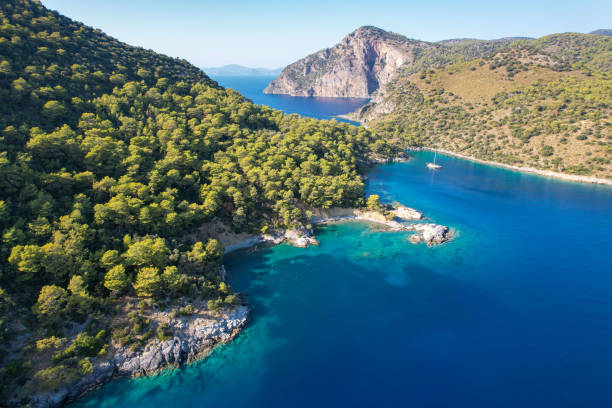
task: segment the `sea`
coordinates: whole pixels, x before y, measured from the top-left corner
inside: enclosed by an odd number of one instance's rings
[[[425,165],[433,159],[430,152],[414,152],[410,161],[377,166],[367,174],[367,193],[379,194],[384,202],[399,202],[422,211],[431,222],[447,225],[454,230],[454,240],[437,247],[409,243],[409,232],[387,232],[371,224],[356,222],[335,223],[315,228],[320,245],[303,249],[284,245],[235,252],[226,256],[225,264],[232,287],[244,294],[253,312],[249,324],[233,342],[217,347],[206,360],[149,377],[113,381],[73,403],[70,407],[392,407],[612,407],[612,187],[575,183],[507,170],[438,154],[439,171],[431,171]],[[364,101],[285,97],[260,94],[271,78],[216,78],[222,85],[236,89],[255,102],[293,113],[324,119],[352,111]]]
[[[358,123],[339,117],[340,116],[354,111],[361,106],[368,102],[368,99],[362,98],[339,98],[317,97],[297,97],[286,95],[274,95],[264,94],[263,89],[276,77],[272,76],[220,76],[222,77],[212,77],[222,86],[236,90],[256,104],[268,106],[275,109],[281,110],[289,114],[296,113],[306,117],[310,117],[318,119],[335,120],[351,123],[357,125]]]

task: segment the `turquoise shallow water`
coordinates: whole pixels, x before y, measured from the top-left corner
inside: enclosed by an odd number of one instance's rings
[[[408,233],[380,231],[362,223],[333,224],[316,230],[321,246],[301,249],[284,245],[228,255],[226,264],[233,287],[245,293],[253,310],[251,323],[233,343],[217,348],[206,361],[150,378],[115,381],[82,399],[72,407],[271,407],[300,406],[529,407],[612,407],[612,188],[570,183],[505,170],[438,155],[444,169],[434,174],[424,167],[432,154],[421,151],[412,161],[376,167],[369,175],[368,190],[423,210],[429,218],[457,229],[457,239],[434,248],[408,243]]]

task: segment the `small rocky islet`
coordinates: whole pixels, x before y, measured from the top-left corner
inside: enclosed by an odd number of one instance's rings
[[[314,215],[310,218],[311,225],[285,230],[280,230],[272,234],[255,235],[236,241],[230,241],[225,247],[226,253],[241,249],[252,247],[259,244],[272,244],[276,245],[285,242],[297,247],[305,248],[311,245],[318,245],[312,225],[325,224],[335,222],[360,221],[382,226],[387,231],[399,231],[414,232],[408,240],[415,245],[422,242],[430,246],[441,244],[450,240],[454,233],[449,227],[433,223],[421,222],[425,220],[422,212],[399,203],[383,205],[378,210],[349,208],[313,209]]]

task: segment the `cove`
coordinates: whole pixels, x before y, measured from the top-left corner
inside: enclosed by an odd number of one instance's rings
[[[316,229],[321,246],[299,249],[286,245],[228,254],[226,264],[232,286],[247,295],[253,319],[235,341],[216,349],[210,357],[199,363],[151,377],[111,382],[71,406],[76,407],[236,407],[334,406],[499,407],[543,407],[612,406],[612,346],[612,188],[565,182],[437,155],[444,169],[433,173],[424,166],[431,158],[430,152],[416,152],[412,161],[379,166],[368,173],[368,193],[378,193],[386,201],[396,200],[419,209],[436,222],[456,228],[458,237],[445,245],[431,248],[408,243],[408,233],[384,232],[363,223],[336,223]]]

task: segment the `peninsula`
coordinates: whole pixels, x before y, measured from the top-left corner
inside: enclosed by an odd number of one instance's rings
[[[539,38],[503,38],[495,40],[457,39],[432,43],[415,40],[374,27],[367,26],[358,28],[332,47],[306,57],[290,65],[266,88],[265,92],[303,96],[368,97],[371,101],[346,117],[389,139],[399,139],[405,147],[443,150],[453,154],[504,165],[514,169],[563,178],[570,181],[601,182],[612,179],[612,58],[609,52],[612,42],[607,30],[597,30],[591,34],[569,33],[554,34]]]

